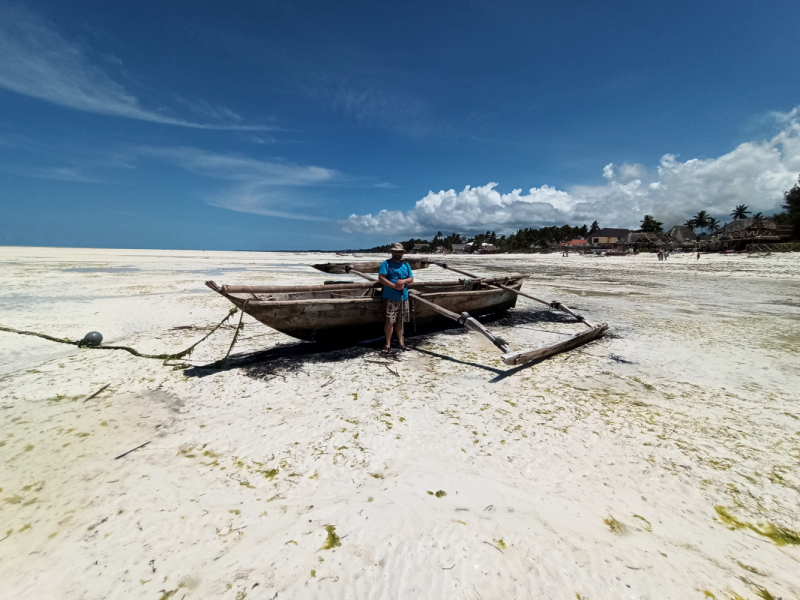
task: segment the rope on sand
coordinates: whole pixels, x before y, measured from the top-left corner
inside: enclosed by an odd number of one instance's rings
[[[202,338],[187,348],[179,352],[171,354],[145,354],[127,346],[105,345],[97,345],[87,344],[82,340],[76,341],[65,338],[59,338],[36,332],[21,330],[0,326],[0,331],[43,338],[49,341],[76,346],[82,348],[112,350],[123,350],[137,357],[162,360],[164,365],[176,368],[184,368],[188,366],[184,364],[169,364],[169,361],[183,358],[191,354],[195,347],[207,339],[214,333],[239,310],[234,306],[222,321],[217,324],[213,329]],[[234,338],[224,360],[218,361],[214,364],[219,365],[226,361],[238,337],[239,330],[242,326],[241,317],[234,336]]]

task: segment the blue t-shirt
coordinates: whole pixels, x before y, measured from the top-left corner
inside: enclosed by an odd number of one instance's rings
[[[394,283],[401,279],[405,279],[413,277],[413,272],[408,262],[397,262],[392,259],[388,259],[380,265],[379,273],[391,282]],[[408,300],[408,291],[407,286],[401,291],[396,289],[383,286],[382,295],[383,299],[400,300]]]

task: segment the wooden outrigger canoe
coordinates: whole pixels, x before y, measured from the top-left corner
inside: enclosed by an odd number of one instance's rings
[[[350,283],[303,286],[261,286],[219,285],[208,280],[205,285],[226,298],[241,310],[267,326],[301,340],[327,342],[358,341],[382,336],[385,316],[381,294],[381,285],[377,283]],[[500,278],[466,279],[456,281],[414,282],[409,285],[410,291],[422,298],[454,313],[468,313],[472,316],[503,312],[515,306],[518,295],[511,290],[519,290],[526,275],[511,275]],[[425,328],[449,322],[447,318],[421,302],[411,302],[411,318],[416,327]],[[507,290],[494,285],[504,285]]]
[[[364,273],[377,273],[381,264],[384,261],[367,261],[369,262],[333,263],[322,263],[309,265],[314,268],[321,271],[332,274],[345,274],[349,272],[348,267],[354,270]],[[431,263],[427,259],[415,258],[410,259],[404,259],[410,266],[414,270],[427,268]]]

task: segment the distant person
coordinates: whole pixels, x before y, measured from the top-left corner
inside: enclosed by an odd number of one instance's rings
[[[667,260],[670,254],[668,250],[665,250],[664,253],[664,260]]]
[[[404,247],[399,243],[395,243],[390,247],[391,257],[382,263],[379,269],[379,282],[383,285],[382,296],[384,302],[385,318],[384,328],[385,338],[385,346],[381,352],[386,355],[390,352],[392,333],[394,331],[399,343],[399,348],[404,351],[408,349],[404,343],[403,323],[410,321],[407,285],[413,282],[413,272],[408,262],[403,261]]]
[[[657,254],[657,257],[659,261],[662,261],[663,259],[663,254],[660,250]]]
[[[696,257],[696,258],[698,261],[700,257],[700,253],[698,250]]]

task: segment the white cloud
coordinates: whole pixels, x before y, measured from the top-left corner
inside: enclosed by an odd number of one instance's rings
[[[345,176],[338,171],[316,166],[298,165],[286,162],[261,160],[234,154],[221,154],[190,147],[173,147],[169,148],[149,147],[138,147],[133,150],[138,154],[161,158],[195,173],[215,178],[277,186],[302,186],[326,184],[346,180]]]
[[[92,62],[86,50],[69,41],[54,29],[31,13],[20,9],[0,8],[0,88],[62,106],[86,112],[123,117],[158,123],[205,129],[261,130],[270,127],[250,126],[229,123],[239,119],[235,113],[200,102],[194,103],[206,116],[220,118],[221,122],[209,124],[195,123],[161,112],[143,107],[139,100],[108,74],[100,63],[113,63],[112,57]]]
[[[235,186],[226,192],[208,198],[207,204],[216,207],[243,213],[305,221],[327,221],[331,219],[312,214],[299,212],[285,209],[290,207],[296,209],[310,205],[307,201],[298,198],[295,194],[263,184],[252,182]]]
[[[517,190],[505,195],[496,191],[497,183],[474,187],[467,186],[461,192],[449,191],[431,192],[407,212],[382,210],[378,214],[352,215],[341,223],[345,231],[381,234],[426,235],[440,230],[467,232],[492,230],[506,232],[525,227],[570,223],[577,224],[597,220],[604,226],[636,228],[645,214],[651,214],[668,224],[680,223],[699,210],[706,210],[714,216],[725,219],[735,205],[746,204],[754,211],[769,213],[779,209],[783,193],[795,183],[800,172],[800,126],[797,107],[790,112],[773,115],[783,129],[772,139],[742,144],[728,154],[708,160],[693,159],[681,162],[673,154],[665,154],[654,171],[640,164],[606,165],[602,171],[607,183],[601,186],[575,186],[563,191],[545,185],[540,188],[531,188],[526,195]]]
[[[234,182],[221,192],[210,194],[205,201],[210,205],[243,213],[311,221],[325,221],[329,219],[317,215],[299,212],[303,209],[313,209],[314,203],[298,189],[312,186],[335,185],[355,179],[334,170],[310,165],[297,165],[289,162],[260,160],[233,154],[220,154],[189,147],[160,148],[156,147],[138,147],[133,150],[135,154],[164,160],[198,175]]]

